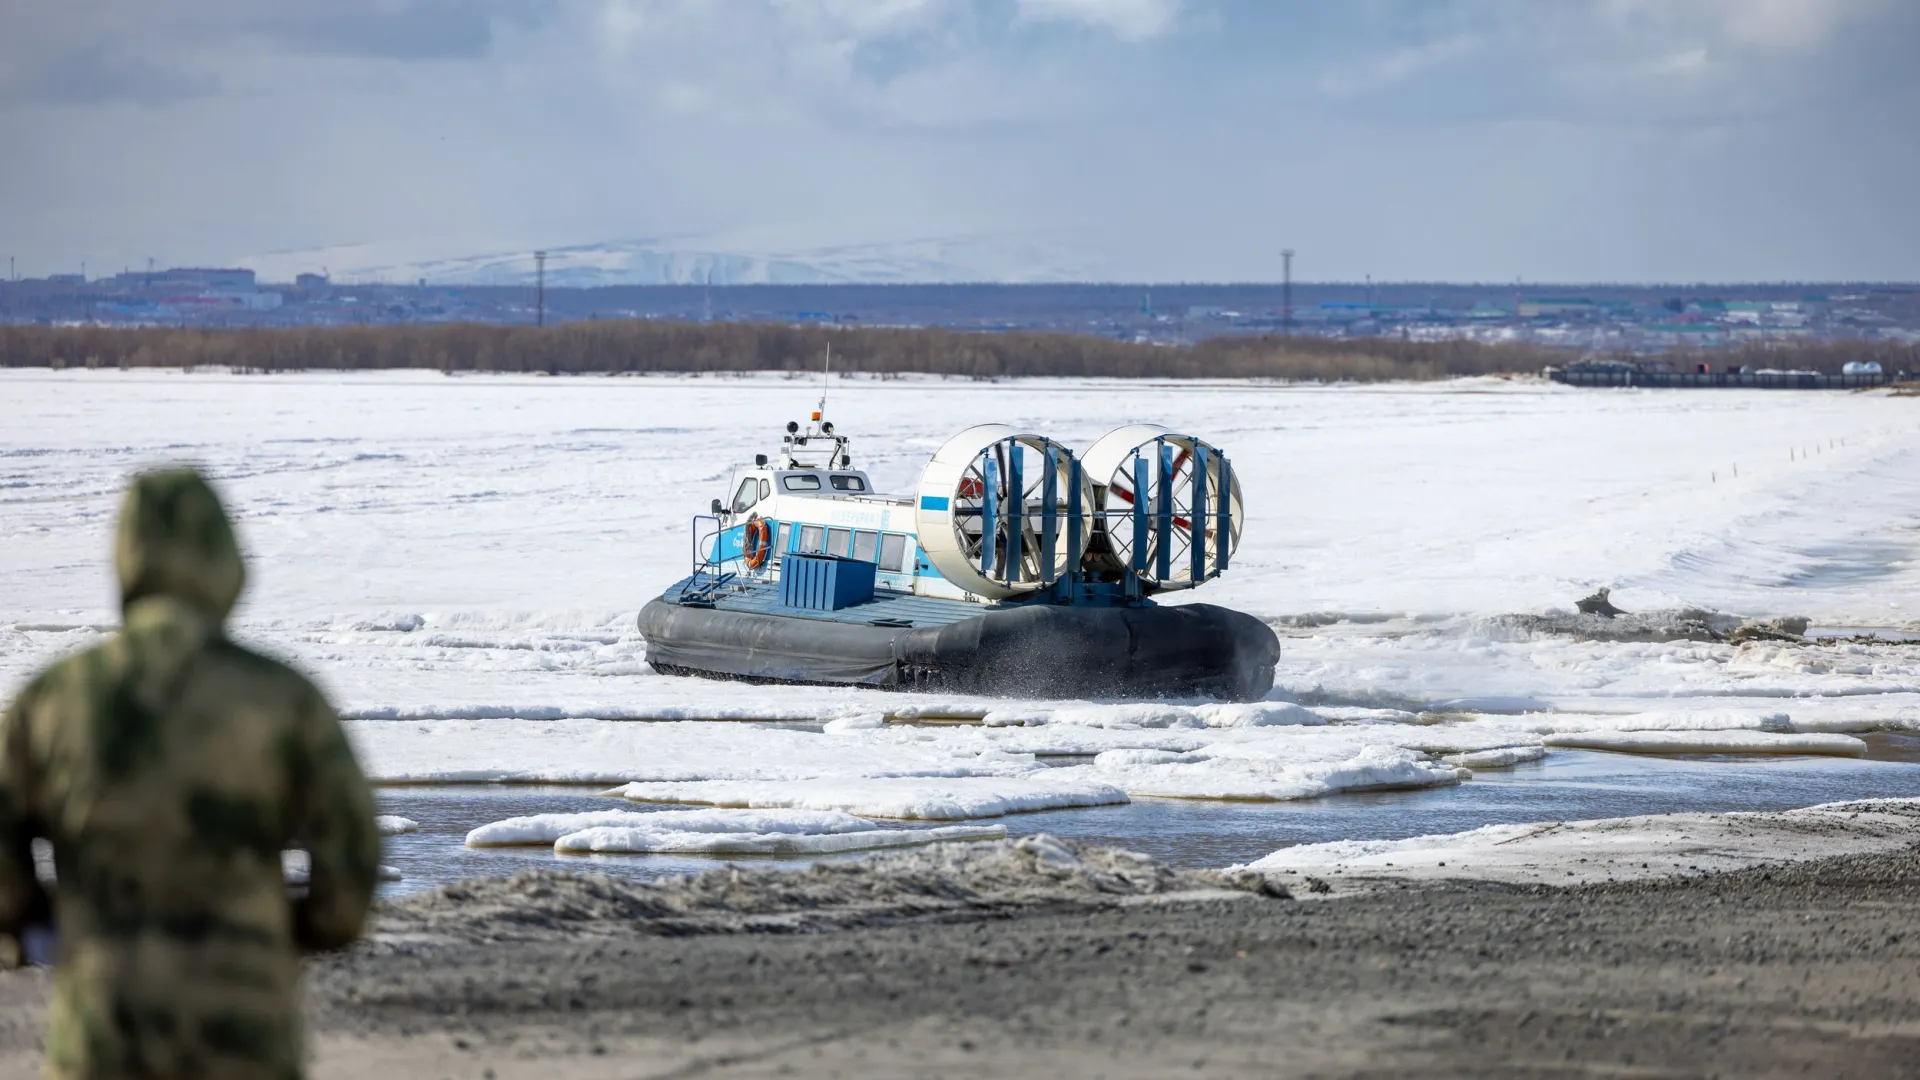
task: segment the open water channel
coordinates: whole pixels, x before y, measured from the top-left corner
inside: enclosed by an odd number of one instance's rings
[[[1180,867],[1219,867],[1250,860],[1290,845],[1349,839],[1392,839],[1503,824],[1696,811],[1771,811],[1860,798],[1920,796],[1920,735],[1884,733],[1865,736],[1871,750],[1866,758],[1706,755],[1665,757],[1558,749],[1539,762],[1476,774],[1473,780],[1445,788],[1348,794],[1290,802],[1234,802],[1138,799],[1127,805],[1018,814],[996,819],[1012,835],[1043,833],[1137,850]],[[462,844],[467,830],[502,818],[539,813],[671,809],[604,797],[597,787],[526,785],[424,785],[387,787],[378,792],[381,813],[407,817],[420,825],[419,831],[387,838],[386,862],[403,875],[383,888],[390,897],[466,877],[509,874],[528,867],[548,867],[645,879],[737,864],[803,866],[819,857],[644,855],[555,855],[548,847],[469,849]],[[904,828],[925,827],[925,823],[881,823]]]

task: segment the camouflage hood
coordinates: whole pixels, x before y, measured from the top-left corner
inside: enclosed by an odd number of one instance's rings
[[[169,469],[136,476],[123,502],[116,538],[116,566],[122,591],[123,607],[150,596],[166,596],[183,602],[222,620],[237,600],[244,582],[244,568],[232,527],[216,492],[195,469]]]

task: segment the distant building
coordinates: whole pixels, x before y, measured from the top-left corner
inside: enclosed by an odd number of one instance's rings
[[[246,310],[255,311],[271,311],[281,307],[284,299],[281,293],[273,291],[257,290],[215,290],[212,295],[218,298],[230,298]]]
[[[162,310],[174,315],[210,314],[226,311],[270,311],[280,308],[284,299],[279,292],[245,289],[207,290],[196,295],[179,295],[159,298],[156,302]]]
[[[1353,324],[1372,320],[1375,314],[1374,304],[1364,302],[1341,301],[1325,301],[1318,304],[1318,312],[1322,320],[1329,324]]]
[[[168,285],[196,284],[209,288],[250,289],[256,287],[256,275],[253,270],[242,268],[170,268],[152,277],[155,282]]]
[[[1597,307],[1593,300],[1585,298],[1543,297],[1543,298],[1523,300],[1519,302],[1519,314],[1524,317],[1579,315],[1593,314]]]
[[[330,286],[329,278],[323,274],[302,273],[295,276],[295,287],[304,290],[324,290]]]

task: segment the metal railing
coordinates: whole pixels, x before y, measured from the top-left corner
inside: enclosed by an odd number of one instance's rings
[[[711,605],[718,594],[732,586],[736,575],[731,572],[720,572],[720,536],[722,530],[720,519],[716,515],[702,514],[693,516],[691,524],[692,546],[692,569],[688,580],[680,595],[680,604]],[[703,532],[702,523],[710,523],[711,528]]]

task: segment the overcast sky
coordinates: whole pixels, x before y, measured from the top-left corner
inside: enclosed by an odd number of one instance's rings
[[[235,260],[272,251],[364,245],[410,259],[664,235],[756,253],[975,234],[1057,246],[1114,280],[1277,280],[1281,247],[1297,248],[1299,278],[1487,281],[1920,279],[1920,4],[1910,0],[304,0],[0,0],[0,256],[18,255],[21,274]]]

